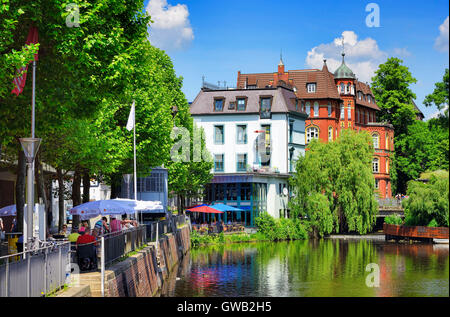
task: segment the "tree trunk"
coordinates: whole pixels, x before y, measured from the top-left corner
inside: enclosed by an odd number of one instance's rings
[[[44,205],[45,211],[45,213],[47,216],[50,212],[50,205],[47,193],[45,184],[43,168],[41,162],[41,156],[39,152],[36,156],[35,161],[35,180],[37,185],[37,189],[38,197],[43,199],[42,200]],[[46,227],[48,228],[48,223]]]
[[[85,203],[90,201],[90,180],[89,171],[86,170],[83,174],[82,180],[83,182],[83,191],[82,202]]]
[[[81,188],[80,190],[81,182],[81,174],[79,169],[76,169],[73,177],[72,190],[72,197],[73,207],[77,206],[81,204]],[[78,228],[80,223],[80,218],[78,215],[74,215],[72,225],[73,229],[74,227]]]
[[[58,189],[58,200],[59,216],[58,229],[60,232],[65,221],[65,216],[66,218],[64,207],[64,188],[65,190],[64,181],[64,176],[61,169],[57,168]]]
[[[16,176],[17,177],[16,182],[16,206],[17,214],[16,218],[17,224],[17,232],[23,232],[24,209],[25,199],[25,191],[26,187],[25,183],[26,171],[26,165],[25,154],[20,146],[18,154],[18,162]]]

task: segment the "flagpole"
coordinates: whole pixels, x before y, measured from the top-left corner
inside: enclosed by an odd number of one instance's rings
[[[136,157],[136,135],[135,130],[136,124],[135,115],[136,111],[134,110],[133,116],[134,114],[133,123],[133,130],[134,142],[133,146],[134,152],[134,194],[134,198],[137,202],[137,176]],[[138,223],[138,212],[136,209],[135,214],[136,220]],[[135,102],[133,99],[133,103],[135,107]]]

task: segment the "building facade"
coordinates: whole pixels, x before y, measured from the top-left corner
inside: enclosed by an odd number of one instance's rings
[[[276,218],[287,216],[288,188],[288,180],[295,167],[296,158],[305,152],[305,121],[307,116],[301,109],[293,89],[281,83],[277,86],[254,89],[210,89],[203,87],[191,105],[190,110],[196,124],[204,130],[206,138],[205,143],[214,160],[213,180],[207,187],[205,200],[209,203],[224,203],[244,210],[244,212],[226,215],[234,220],[245,222],[246,226],[254,226],[254,219],[264,210]]]
[[[372,137],[375,151],[372,164],[376,187],[379,198],[391,198],[390,158],[394,150],[394,130],[392,124],[377,122],[377,112],[381,110],[377,105],[369,84],[358,81],[355,75],[345,63],[345,54],[342,53],[342,63],[334,73],[329,72],[325,59],[322,69],[293,70],[285,71],[284,62],[280,60],[277,73],[242,74],[238,72],[237,89],[259,89],[263,87],[271,87],[283,83],[292,88],[295,93],[297,102],[302,111],[308,115],[305,131],[305,145],[313,139],[320,139],[325,142],[330,142],[336,139],[343,129],[352,129],[358,131],[367,131]]]

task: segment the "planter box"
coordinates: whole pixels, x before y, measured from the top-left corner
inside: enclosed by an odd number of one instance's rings
[[[435,227],[413,226],[409,226],[393,225],[384,223],[383,228],[385,236],[392,236],[410,238],[416,238],[439,239],[449,239],[449,227]]]

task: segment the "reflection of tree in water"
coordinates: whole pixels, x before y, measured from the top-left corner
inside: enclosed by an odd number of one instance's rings
[[[345,241],[340,239],[326,239],[322,240],[307,240],[271,243],[249,243],[213,246],[191,250],[189,260],[180,265],[179,275],[183,280],[176,283],[175,296],[417,296],[426,295],[426,292],[440,296],[448,294],[448,278],[449,272],[448,247],[437,251],[435,246],[420,244],[416,245],[387,243],[364,240]],[[369,263],[378,263],[380,270],[380,288],[371,288],[366,286],[366,277],[371,273],[364,270]],[[437,290],[429,291],[429,285],[438,285]],[[446,282],[445,286],[438,286]]]

